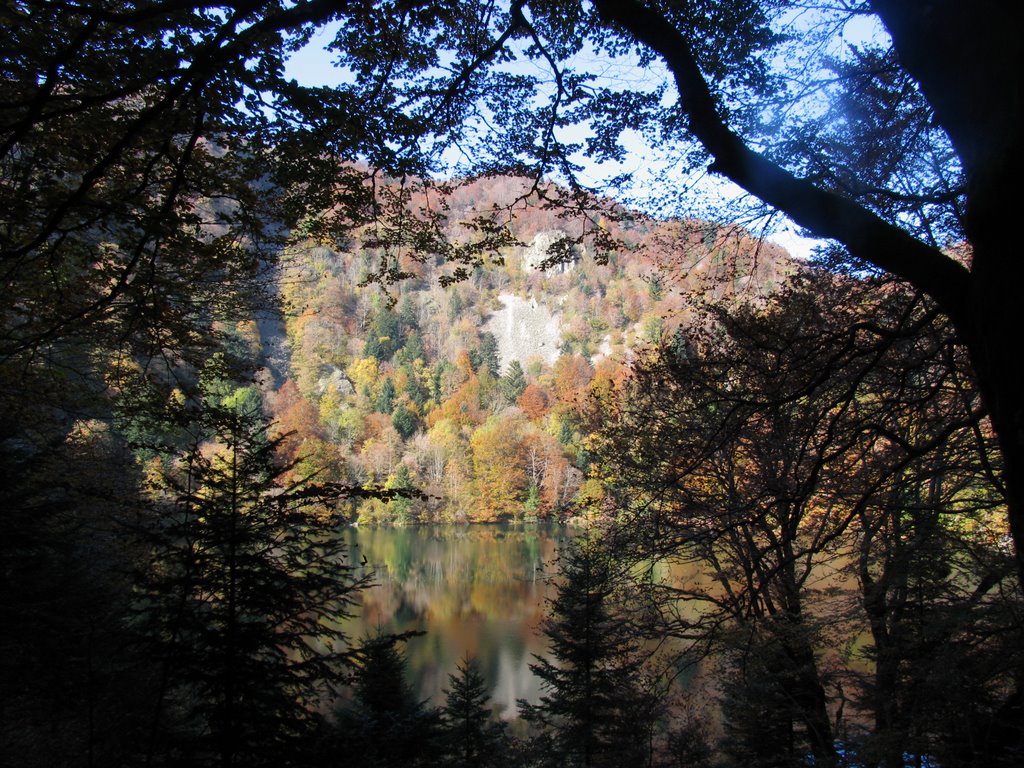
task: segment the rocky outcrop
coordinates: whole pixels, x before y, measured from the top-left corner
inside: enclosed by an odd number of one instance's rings
[[[531,358],[540,357],[551,365],[558,359],[561,342],[561,328],[558,316],[532,298],[528,299],[505,293],[498,296],[503,308],[490,316],[483,328],[497,337],[498,353],[501,370],[505,371],[512,360],[517,360],[525,367]]]
[[[525,272],[531,272],[540,269],[545,260],[552,258],[552,246],[557,246],[560,242],[569,240],[569,236],[565,232],[558,230],[545,230],[536,234],[530,245],[525,248],[522,255],[522,267]],[[580,257],[579,246],[571,245],[570,249],[573,255],[569,259],[549,266],[545,271],[555,274],[571,271]]]

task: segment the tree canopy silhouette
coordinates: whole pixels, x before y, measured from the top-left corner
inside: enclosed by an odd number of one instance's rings
[[[5,279],[2,359],[19,361],[53,341],[104,332],[115,341],[132,338],[149,351],[190,337],[172,319],[195,311],[195,287],[258,274],[264,245],[293,232],[327,241],[347,238],[356,224],[373,224],[365,236],[392,254],[370,278],[397,279],[404,274],[397,254],[448,259],[447,279],[458,278],[507,240],[498,211],[479,215],[469,242],[449,242],[423,179],[453,168],[467,174],[516,172],[536,179],[529,193],[579,213],[575,239],[600,251],[611,246],[593,211],[602,205],[583,181],[583,165],[628,160],[637,135],[644,136],[668,162],[711,170],[737,184],[819,237],[832,239],[843,259],[892,272],[932,297],[953,320],[974,365],[1005,459],[1010,518],[1018,554],[1024,550],[1024,364],[1013,350],[1023,311],[1015,296],[1022,269],[1004,239],[1021,173],[1021,43],[1001,4],[943,1],[922,5],[887,1],[801,3],[782,0],[730,0],[712,3],[627,0],[474,2],[227,2],[57,3],[23,0],[6,6],[0,93],[0,156],[2,163],[0,250]],[[328,25],[335,36],[326,48],[344,75],[335,87],[301,87],[283,74],[287,56]],[[879,27],[874,36],[845,36],[850,24],[865,18]],[[211,302],[237,295],[218,291]]]

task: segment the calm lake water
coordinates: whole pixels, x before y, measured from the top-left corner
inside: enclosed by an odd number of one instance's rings
[[[352,564],[366,561],[378,584],[363,593],[361,611],[349,633],[354,637],[421,629],[427,634],[410,640],[405,647],[410,682],[419,690],[420,698],[442,703],[449,676],[466,654],[475,658],[488,684],[496,713],[507,720],[516,717],[516,699],[539,701],[539,682],[528,669],[534,654],[545,655],[546,647],[539,630],[546,599],[555,592],[548,579],[556,570],[556,552],[569,535],[564,528],[545,526],[506,526],[478,525],[466,527],[349,528],[346,532]]]

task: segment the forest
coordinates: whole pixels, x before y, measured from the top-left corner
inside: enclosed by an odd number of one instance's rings
[[[279,288],[285,320],[277,325],[252,323],[231,329],[253,360],[281,345],[273,334],[284,336],[282,361],[265,360],[281,372],[265,386],[270,413],[287,437],[285,453],[307,471],[350,485],[421,490],[425,499],[359,499],[348,514],[356,522],[501,522],[573,517],[583,500],[602,496],[587,442],[584,401],[623,377],[629,355],[687,331],[699,301],[744,297],[750,301],[778,286],[795,267],[771,244],[758,242],[743,230],[698,221],[606,223],[609,232],[625,243],[602,264],[580,247],[558,269],[539,270],[540,247],[568,236],[556,214],[531,205],[517,212],[508,230],[519,245],[496,250],[496,265],[475,270],[471,278],[443,288],[433,273],[437,266],[408,264],[409,276],[389,293],[360,288],[380,259],[373,251],[339,253],[312,242],[297,243],[284,256]],[[506,177],[463,185],[447,204],[449,216],[456,222],[526,189],[526,180]],[[516,300],[536,303],[538,310],[518,319],[502,302]],[[547,347],[535,341],[544,320],[557,326]]]
[[[874,0],[384,0],[132,0],[9,0],[0,7],[0,515],[0,753],[10,766],[835,766],[1018,766],[1024,759],[1024,430],[1021,269],[1011,232],[1021,161],[1023,44],[1003,4]],[[344,544],[346,526],[568,524],[540,632],[549,651],[530,664],[544,694],[498,719],[479,661],[467,653],[447,681],[442,704],[417,698],[404,655],[419,632],[352,634],[350,621],[379,573]],[[782,216],[819,242],[812,259],[794,259],[765,237]],[[312,51],[335,75],[310,84],[288,68],[295,55]]]

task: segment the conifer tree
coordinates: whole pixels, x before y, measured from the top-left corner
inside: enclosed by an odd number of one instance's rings
[[[382,362],[386,362],[390,360],[397,350],[401,349],[405,342],[405,339],[399,319],[391,309],[378,300],[376,304],[376,310],[369,325],[364,351],[365,356],[373,357]]]
[[[479,374],[486,370],[492,378],[497,378],[500,366],[499,362],[497,340],[491,332],[483,332],[480,336],[479,348],[473,352],[471,357],[474,368]]]
[[[445,756],[447,765],[470,767],[496,765],[503,740],[503,730],[500,724],[493,720],[486,685],[476,661],[467,657],[458,664],[457,673],[449,675],[449,688],[445,690],[446,701],[442,711],[442,720],[445,732]]]
[[[385,490],[412,490],[414,486],[408,465],[404,463],[399,463],[392,474],[388,477],[384,485]],[[412,500],[405,496],[396,495],[388,503],[388,508],[394,522],[403,524],[410,522],[410,515],[413,509]]]
[[[339,712],[337,734],[333,758],[344,757],[345,762],[377,768],[405,768],[436,765],[439,713],[417,698],[405,678],[406,660],[396,643],[406,640],[408,636],[381,636],[366,640],[357,654],[352,701]]]
[[[374,403],[374,407],[376,411],[384,414],[391,414],[394,409],[394,403],[396,392],[392,379],[389,377],[384,378],[380,391]]]
[[[543,627],[552,659],[536,656],[531,668],[540,679],[545,692],[536,706],[520,700],[521,716],[552,739],[551,759],[558,765],[591,767],[598,766],[647,765],[651,731],[656,718],[657,697],[642,685],[643,657],[635,634],[617,612],[617,577],[613,564],[594,537],[572,542],[562,557],[560,573],[563,579]]]
[[[399,435],[404,440],[409,439],[415,432],[419,425],[416,414],[410,409],[404,400],[398,402],[392,413],[392,424]]]
[[[306,483],[284,482],[291,467],[275,465],[274,456],[283,437],[271,437],[263,414],[246,406],[247,398],[209,398],[192,446],[170,458],[156,493],[157,509],[147,528],[152,552],[151,565],[141,581],[135,619],[141,635],[163,664],[160,694],[154,707],[147,763],[160,753],[160,735],[167,730],[171,711],[179,711],[189,738],[181,738],[183,722],[170,723],[178,732],[166,746],[200,764],[289,766],[296,761],[302,741],[316,724],[316,708],[348,666],[349,653],[340,626],[365,580],[355,576],[346,562],[333,518],[314,503],[318,493]]]
[[[523,369],[518,360],[512,360],[507,371],[502,378],[500,385],[502,393],[508,401],[514,403],[527,387],[527,383]]]

